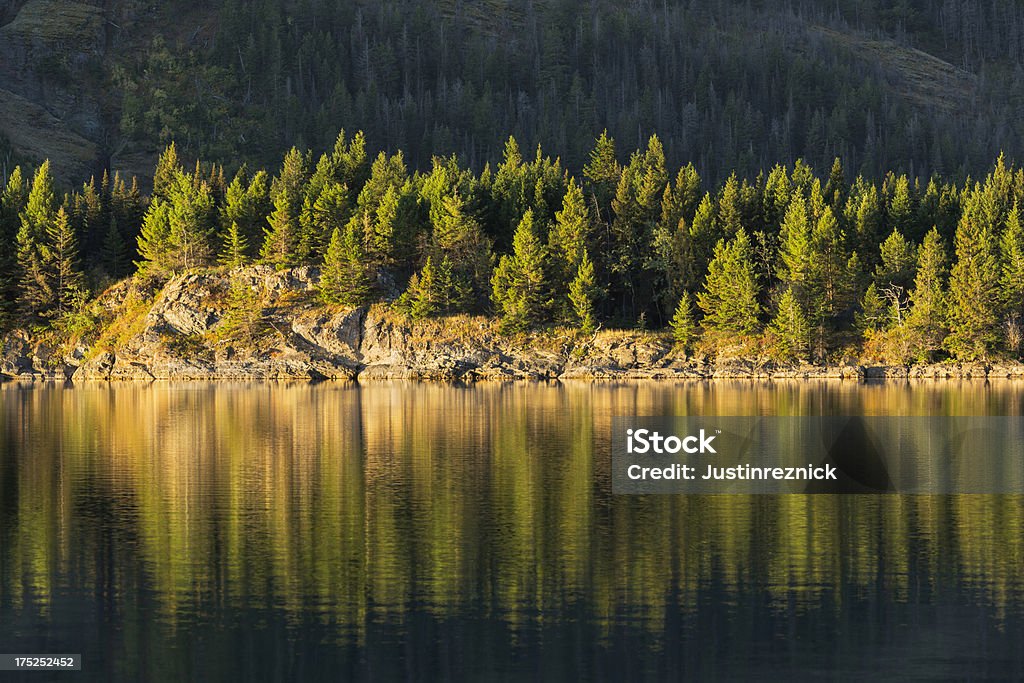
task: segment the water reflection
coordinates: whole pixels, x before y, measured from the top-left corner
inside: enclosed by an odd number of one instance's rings
[[[941,383],[867,385],[795,382],[761,383],[486,385],[471,388],[407,383],[357,385],[88,385],[71,388],[5,384],[0,391],[0,641],[3,649],[83,652],[87,677],[292,679],[330,674],[332,678],[529,676],[610,678],[713,674],[754,678],[795,671],[902,672],[953,677],[1020,673],[1024,596],[1024,498],[1017,496],[947,496],[613,497],[610,492],[609,444],[612,415],[705,414],[1021,415],[1022,394],[1015,384]]]

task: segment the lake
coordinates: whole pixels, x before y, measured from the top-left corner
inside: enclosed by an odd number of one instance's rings
[[[1024,497],[985,495],[612,496],[609,431],[616,415],[1024,415],[1024,384],[974,382],[860,384],[827,382],[570,383],[457,386],[412,383],[350,384],[87,384],[71,387],[7,383],[0,391],[0,653],[82,653],[83,672],[54,674],[55,680],[375,680],[414,679],[608,680],[713,677],[747,680],[787,677],[886,678],[1020,678],[1024,670]]]

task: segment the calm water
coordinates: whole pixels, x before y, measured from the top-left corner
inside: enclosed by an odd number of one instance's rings
[[[709,414],[1019,415],[1024,411],[1024,384],[919,384],[584,384],[453,387],[417,384],[341,385],[88,385],[69,388],[6,384],[0,392],[0,652],[82,652],[85,670],[56,680],[579,679],[613,680],[710,676],[741,679],[820,676],[843,678],[1008,678],[1024,676],[1024,498],[1017,496],[943,496],[613,497],[610,492],[609,441],[612,415]]]

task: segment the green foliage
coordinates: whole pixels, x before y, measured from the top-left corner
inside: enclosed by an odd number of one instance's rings
[[[684,291],[677,305],[670,324],[675,348],[684,353],[688,352],[697,337],[697,326],[694,313],[692,298],[688,292]]]
[[[425,264],[420,272],[412,276],[402,302],[412,317],[419,319],[453,312],[454,302],[459,300],[461,296],[453,279],[451,262],[445,256],[436,266],[432,257],[428,256]]]
[[[740,229],[731,241],[721,240],[715,248],[705,281],[704,291],[698,294],[698,304],[704,313],[704,328],[718,332],[753,334],[759,326],[760,305],[758,301],[758,285],[754,269],[750,243],[745,230]]]
[[[808,352],[810,336],[810,325],[804,312],[792,289],[787,289],[779,301],[777,312],[769,326],[769,331],[773,337],[774,345],[773,351],[776,357],[785,360],[801,360],[805,358]]]
[[[513,254],[502,256],[492,279],[492,300],[495,310],[501,317],[503,328],[509,331],[521,331],[542,321],[547,314],[550,302],[549,291],[545,274],[546,261],[543,247],[535,231],[533,212],[528,210],[516,230],[513,240]]]
[[[364,305],[370,301],[372,286],[360,235],[355,224],[351,223],[343,230],[335,228],[332,234],[324,261],[320,285],[320,294],[322,299],[329,303],[355,307]]]
[[[885,303],[878,291],[876,286],[872,281],[860,300],[860,309],[856,315],[856,326],[866,338],[876,331],[886,328],[888,324],[888,317]]]
[[[18,300],[22,313],[30,319],[34,319],[47,313],[53,306],[57,293],[54,289],[54,284],[47,269],[52,256],[45,240],[56,220],[58,206],[53,186],[50,164],[47,160],[40,167],[35,175],[25,206],[20,215],[20,227],[16,238],[18,266],[21,274],[21,290]]]
[[[143,260],[138,264],[140,269],[157,273],[172,273],[209,264],[213,253],[213,239],[216,222],[216,208],[213,192],[208,182],[178,171],[173,177],[166,189],[166,197],[155,197],[146,213],[138,243],[139,253]]]
[[[222,240],[223,246],[218,258],[220,264],[230,268],[236,268],[244,265],[249,262],[248,251],[248,241],[242,231],[239,227],[237,222],[233,222]]]
[[[917,360],[930,360],[941,348],[942,342],[946,335],[947,299],[945,284],[947,265],[946,248],[937,229],[933,228],[927,234],[919,251],[916,277],[913,291],[910,298],[911,307],[907,322],[913,335],[912,344],[912,352]]]
[[[581,257],[576,276],[569,285],[568,292],[568,299],[572,307],[575,323],[584,334],[594,332],[596,325],[595,302],[600,294],[596,281],[593,263],[590,259],[585,248]]]
[[[85,302],[86,298],[83,287],[84,279],[79,269],[77,240],[69,221],[66,211],[61,207],[52,223],[47,226],[47,261],[45,265],[54,299],[51,310],[47,311],[48,316],[59,318]]]
[[[250,343],[265,332],[269,326],[264,316],[266,294],[260,286],[254,286],[237,275],[231,278],[227,297],[225,313],[216,330],[217,337],[224,340]]]
[[[949,320],[950,334],[944,345],[958,358],[965,360],[985,359],[994,347],[997,341],[999,267],[994,229],[984,218],[969,210],[960,221],[955,238],[956,261],[951,272],[949,287]]]

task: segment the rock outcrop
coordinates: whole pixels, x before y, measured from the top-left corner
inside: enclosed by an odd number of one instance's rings
[[[354,309],[327,308],[317,301],[318,270],[309,267],[278,271],[266,266],[252,266],[229,273],[218,271],[182,274],[156,286],[136,278],[111,287],[96,303],[101,322],[94,335],[72,343],[53,336],[40,340],[21,330],[4,337],[0,374],[13,378],[70,380],[251,379],[350,380],[419,379],[453,381],[541,379],[840,379],[844,380],[970,378],[1024,378],[1024,364],[943,364],[906,366],[786,365],[750,360],[714,360],[686,357],[674,351],[668,335],[643,332],[603,331],[588,336],[565,330],[508,336],[500,333],[493,319],[465,316],[414,321],[383,305]]]

